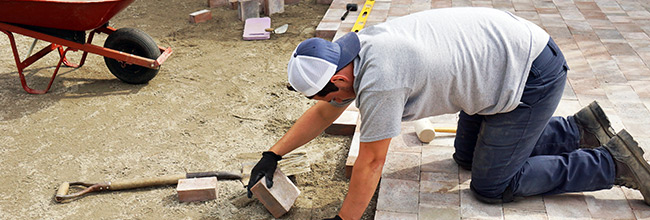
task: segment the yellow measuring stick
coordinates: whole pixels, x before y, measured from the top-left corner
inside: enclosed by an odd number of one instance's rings
[[[357,32],[363,28],[365,26],[367,18],[373,6],[374,6],[375,0],[366,0],[362,9],[352,29],[353,32]]]

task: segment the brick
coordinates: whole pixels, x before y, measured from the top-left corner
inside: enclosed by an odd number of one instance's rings
[[[266,185],[266,181],[265,177],[252,187],[251,190],[253,194],[265,207],[275,218],[279,218],[290,210],[301,191],[290,181],[288,177],[281,172],[280,169],[276,169],[273,179],[273,186],[269,189]]]
[[[567,193],[563,194],[548,196],[544,196],[544,203],[546,208],[546,212],[549,219],[566,219],[589,218],[591,215],[588,209],[586,204],[584,195],[581,193]]]
[[[407,213],[395,212],[383,211],[377,210],[375,213],[375,220],[398,220],[396,219],[403,220],[416,220],[418,219],[418,215],[413,213]]]
[[[205,177],[203,178],[180,179],[178,182],[177,189],[178,199],[182,202],[204,201],[216,199],[217,195],[217,177]]]
[[[249,18],[258,18],[260,14],[260,2],[257,0],[239,0],[238,3],[238,15],[241,21],[244,21]]]
[[[190,23],[199,23],[204,22],[211,19],[212,18],[212,14],[210,10],[205,9],[203,10],[202,10],[191,13],[189,19]]]
[[[316,28],[316,37],[327,39],[332,39],[335,35],[340,25],[340,22],[329,22],[321,21]]]
[[[229,0],[207,0],[208,6],[210,8],[220,7],[224,6],[228,6],[230,5]]]
[[[263,11],[264,15],[270,16],[270,15],[278,13],[283,13],[284,11],[284,0],[263,0]]]
[[[360,132],[355,132],[353,136],[348,154],[346,161],[345,176],[348,178],[350,178],[352,174],[352,170],[357,157],[358,157],[359,150],[360,144]]]
[[[380,187],[378,195],[376,210],[381,211],[389,211],[407,213],[418,213],[419,205],[419,181],[393,179],[387,178],[382,178],[380,182]]]
[[[417,181],[420,180],[420,153],[394,152],[388,155],[382,172],[382,178],[400,179],[407,180],[413,180]]]
[[[350,111],[346,110],[327,128],[325,129],[325,133],[333,135],[353,135],[355,131],[357,123],[359,119],[359,113],[355,111]]]
[[[630,206],[629,206],[623,191],[622,191],[620,187],[614,187],[608,190],[602,190],[591,192],[584,192],[585,198],[586,203],[592,218],[601,219],[635,219],[634,214]]]

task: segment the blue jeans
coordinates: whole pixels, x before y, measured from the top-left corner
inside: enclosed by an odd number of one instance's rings
[[[553,40],[549,39],[548,44],[540,55],[533,62],[520,103],[514,111],[492,115],[470,115],[460,111],[455,146],[454,160],[462,167],[471,168],[472,176],[470,187],[478,199],[487,202],[510,202],[515,197],[608,189],[613,186],[615,175],[614,161],[608,151],[602,147],[591,149],[579,149],[580,133],[574,118],[570,116],[566,118],[552,116],[558,105],[563,93],[568,68],[563,55]]]

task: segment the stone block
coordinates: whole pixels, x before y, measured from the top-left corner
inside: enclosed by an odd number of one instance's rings
[[[178,199],[182,202],[204,201],[216,199],[217,195],[217,177],[205,177],[203,178],[180,179],[178,182],[177,189]]]
[[[336,33],[340,25],[340,22],[329,22],[321,21],[316,28],[316,34],[315,32],[316,37],[327,39],[332,39]]]
[[[287,176],[278,169],[276,169],[273,179],[273,186],[269,189],[266,185],[266,181],[265,177],[252,187],[251,190],[253,194],[265,207],[275,218],[279,218],[290,210],[301,191],[291,182]]]
[[[220,7],[224,6],[228,6],[230,5],[229,0],[207,0],[208,6],[210,8]]]
[[[240,21],[244,21],[249,18],[258,18],[260,14],[260,2],[257,0],[239,0],[238,3],[238,14]]]
[[[377,211],[387,211],[418,214],[419,202],[419,181],[393,179],[387,178],[382,178],[380,182],[380,187],[377,202]]]
[[[353,135],[355,131],[358,119],[359,119],[359,112],[355,111],[350,111],[346,110],[327,128],[323,131],[328,134],[335,135]]]
[[[190,23],[197,23],[204,22],[211,19],[212,18],[212,14],[210,10],[205,9],[203,10],[197,11],[190,14],[189,19]]]
[[[284,11],[284,0],[263,0],[263,11],[264,15],[270,16],[270,15],[278,13],[283,13]]]
[[[357,157],[358,157],[360,144],[360,132],[355,132],[353,136],[352,140],[346,161],[345,176],[348,178],[350,178],[352,174],[352,170]]]

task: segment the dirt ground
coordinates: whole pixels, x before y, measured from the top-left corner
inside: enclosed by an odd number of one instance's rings
[[[59,185],[67,181],[102,182],[201,171],[222,171],[239,172],[244,159],[237,156],[243,153],[260,152],[269,148],[313,102],[285,89],[288,56],[298,43],[314,35],[315,29],[329,5],[317,5],[314,0],[304,0],[298,4],[285,7],[285,12],[271,16],[273,28],[288,23],[289,28],[286,34],[272,36],[270,40],[242,41],[243,22],[238,20],[236,11],[225,7],[211,9],[214,18],[204,23],[189,24],[189,13],[206,8],[206,0],[141,0],[135,2],[111,20],[111,27],[132,27],[146,31],[160,46],[172,48],[174,52],[154,79],[145,85],[123,84],[108,71],[102,56],[90,55],[85,65],[80,69],[62,68],[49,93],[42,95],[29,95],[22,89],[7,37],[0,38],[0,83],[0,215],[0,219],[268,219],[272,217],[257,200],[246,204],[235,203],[246,191],[238,181],[219,181],[218,199],[205,202],[180,203],[173,186],[91,194],[65,204],[54,203],[53,197]],[[322,135],[300,149],[307,153],[312,172],[295,175],[295,182],[302,193],[285,219],[320,219],[335,216],[347,191],[348,182],[344,175],[344,168],[350,137]],[[59,58],[53,53],[26,70],[29,85],[38,89],[44,88]],[[23,59],[33,39],[17,35],[18,46]],[[370,220],[374,214],[375,198],[363,217]],[[97,36],[94,44],[102,46],[106,35]],[[78,52],[70,55],[71,61],[79,61]]]

